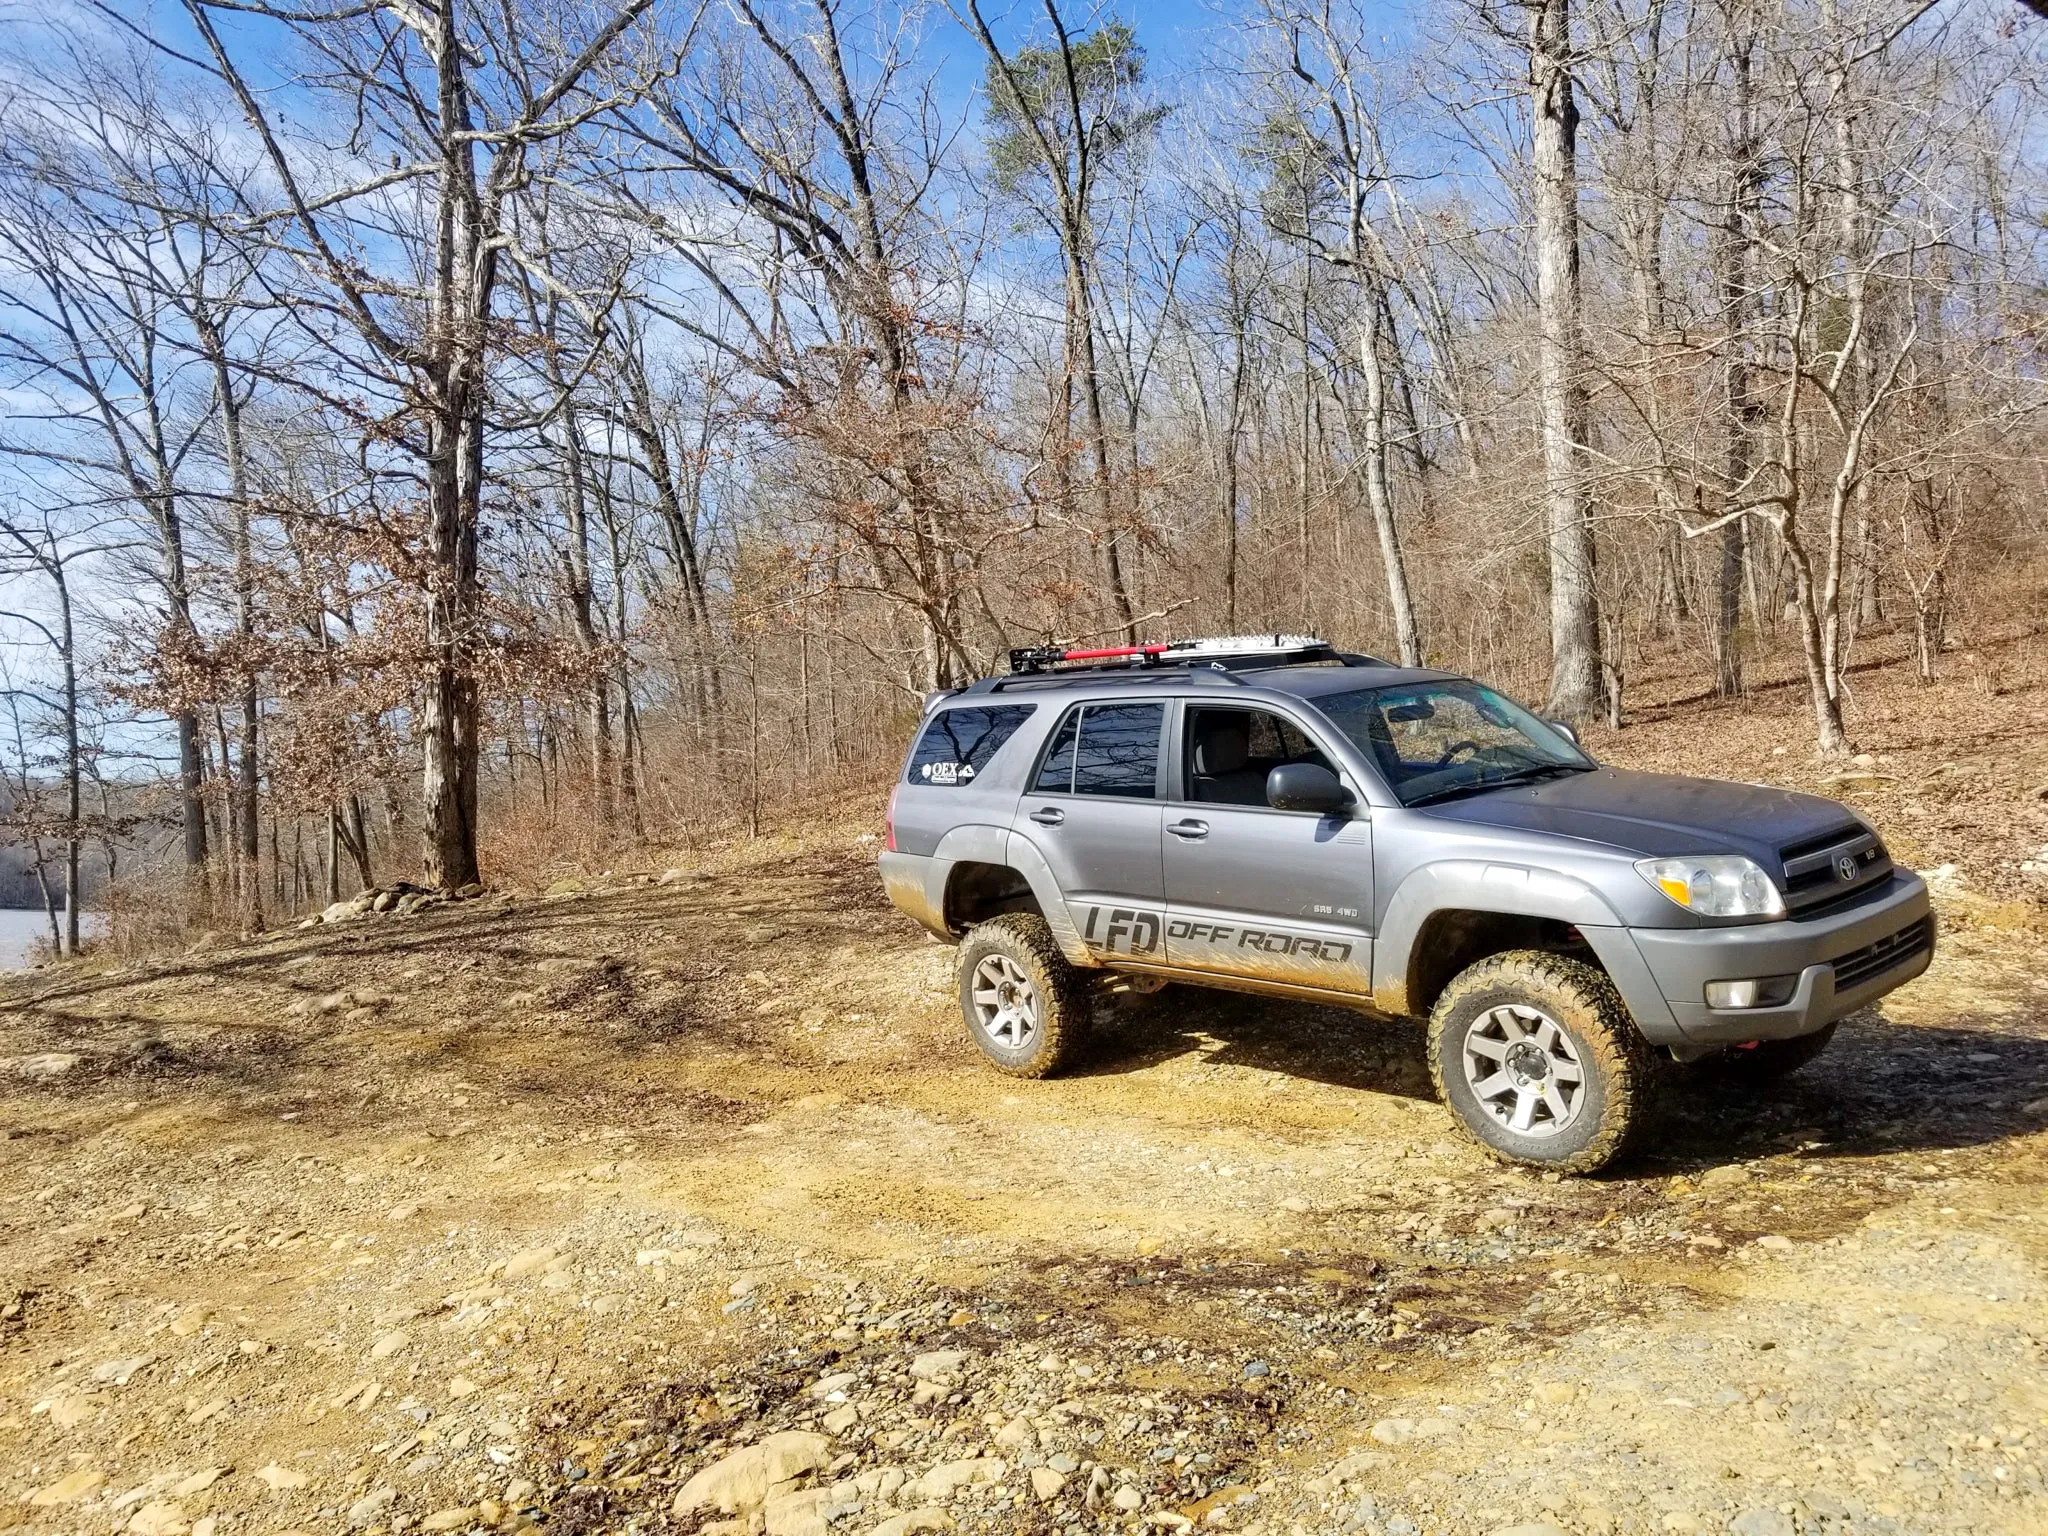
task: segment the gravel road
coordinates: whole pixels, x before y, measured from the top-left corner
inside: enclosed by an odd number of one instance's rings
[[[2047,1528],[2048,941],[2009,911],[1948,902],[1938,964],[1796,1078],[1759,1093],[1688,1079],[1650,1147],[1607,1177],[1561,1182],[1488,1164],[1430,1099],[1416,1031],[1317,1009],[1173,990],[1143,1005],[1105,1002],[1101,1046],[1073,1077],[1018,1084],[978,1067],[950,1015],[949,955],[891,918],[873,882],[870,847],[848,836],[715,858],[691,873],[314,929],[139,966],[29,973],[0,989],[0,1529],[155,1536],[498,1530],[836,1533],[1232,1530],[1274,1536],[1655,1532],[2039,1532]]]

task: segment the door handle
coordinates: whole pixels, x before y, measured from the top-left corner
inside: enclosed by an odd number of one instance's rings
[[[1055,807],[1042,807],[1030,813],[1029,819],[1039,824],[1050,827],[1061,825],[1065,819],[1065,812]]]
[[[1189,818],[1168,826],[1166,830],[1173,835],[1187,841],[1199,840],[1206,837],[1209,831],[1209,824],[1200,820]]]

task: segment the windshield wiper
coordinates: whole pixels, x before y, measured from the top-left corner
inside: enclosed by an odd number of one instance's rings
[[[1410,808],[1499,788],[1529,783],[1557,774],[1572,774],[1595,770],[1589,764],[1555,763],[1536,765],[1506,774],[1443,788],[1404,802]]]

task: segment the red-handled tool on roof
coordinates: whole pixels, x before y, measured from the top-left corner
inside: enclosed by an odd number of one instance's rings
[[[1013,649],[1008,653],[1011,674],[1042,672],[1063,666],[1121,661],[1138,667],[1174,662],[1188,663],[1270,659],[1302,652],[1319,653],[1330,651],[1326,643],[1312,636],[1275,634],[1250,636],[1233,636],[1114,647],[1075,648],[1052,645]]]

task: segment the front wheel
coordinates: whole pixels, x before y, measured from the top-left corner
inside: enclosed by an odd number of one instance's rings
[[[1499,1159],[1574,1174],[1594,1172],[1620,1155],[1646,1118],[1654,1068],[1650,1052],[1606,974],[1580,960],[1544,951],[1514,951],[1487,957],[1457,975],[1437,1000],[1430,1019],[1428,1056],[1438,1094],[1485,1149]]]
[[[1005,913],[971,929],[960,945],[958,967],[960,1007],[971,1039],[995,1067],[1018,1077],[1047,1077],[1072,1064],[1079,1052],[1089,1018],[1088,992],[1075,968],[1064,958],[1044,919],[1034,913]]]

